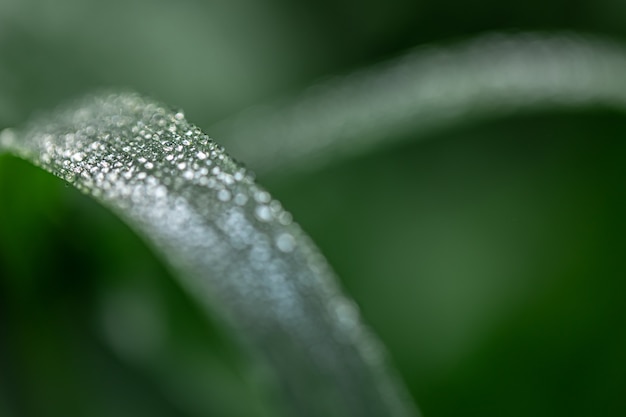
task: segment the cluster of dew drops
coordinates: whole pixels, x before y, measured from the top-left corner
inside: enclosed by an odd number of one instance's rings
[[[29,138],[40,138],[41,153],[40,160],[42,165],[49,167],[69,183],[73,183],[80,189],[97,197],[129,197],[132,202],[133,185],[140,183],[147,185],[153,198],[166,198],[169,189],[180,193],[201,191],[209,200],[206,204],[228,204],[240,207],[252,205],[255,219],[262,223],[276,222],[284,226],[292,225],[292,217],[270,194],[254,183],[252,174],[231,159],[222,148],[199,129],[186,121],[183,112],[174,112],[134,94],[110,94],[103,97],[90,98],[60,115],[55,115],[47,124],[44,132],[31,133]],[[292,252],[297,242],[292,233],[284,231],[275,236],[275,245],[283,252]]]

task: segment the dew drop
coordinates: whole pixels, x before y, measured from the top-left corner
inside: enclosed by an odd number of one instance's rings
[[[219,190],[217,196],[220,201],[226,202],[230,200],[231,198],[231,194],[229,190],[223,189],[221,190]]]
[[[243,171],[241,169],[234,174],[234,177],[235,181],[242,181],[244,179],[245,175]]]
[[[215,188],[217,185],[217,181],[212,177],[211,177],[207,179],[206,184],[209,188]]]
[[[283,225],[288,225],[292,223],[293,219],[292,220],[292,216],[289,212],[285,211],[283,211],[279,214],[278,219],[279,223],[280,223]]]
[[[270,205],[271,210],[275,213],[279,213],[282,211],[282,207],[281,203],[277,200],[272,200],[274,201],[271,201],[269,205]]]
[[[167,192],[166,187],[161,185],[156,188],[154,193],[155,197],[160,199],[165,197],[167,194]]]
[[[354,305],[342,299],[342,302],[338,303],[335,307],[335,311],[336,317],[340,324],[347,328],[353,328],[357,325],[358,319],[358,308]]]
[[[266,203],[270,202],[271,198],[270,194],[268,192],[264,191],[258,191],[254,193],[255,200],[259,203]]]
[[[248,200],[248,198],[245,194],[241,193],[239,193],[235,196],[234,200],[235,204],[241,206],[245,205]]]
[[[231,185],[235,182],[232,175],[231,175],[224,173],[221,177],[222,182],[227,185]]]
[[[287,233],[283,233],[277,237],[276,241],[276,245],[279,250],[283,252],[288,253],[293,251],[296,243],[294,238],[291,234]]]
[[[164,119],[163,115],[157,113],[157,114],[154,115],[152,119],[154,123],[161,127],[165,126],[166,122],[165,117]]]
[[[203,160],[205,160],[207,158],[207,154],[201,151],[199,151],[196,155],[198,159]]]
[[[272,215],[271,210],[268,205],[260,205],[256,207],[255,212],[255,216],[260,220],[266,222],[270,221],[272,219]]]

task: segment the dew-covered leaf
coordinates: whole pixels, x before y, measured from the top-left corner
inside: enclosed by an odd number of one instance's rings
[[[95,198],[125,221],[154,248],[179,276],[183,285],[211,312],[217,312],[227,321],[273,370],[273,378],[284,398],[287,410],[297,416],[411,416],[417,414],[402,386],[385,364],[383,349],[362,323],[356,306],[340,292],[333,273],[322,256],[292,218],[266,190],[256,185],[250,172],[230,158],[219,145],[186,120],[183,114],[132,93],[101,93],[75,102],[48,115],[37,118],[22,130],[4,130],[0,136],[0,148],[42,167]]]
[[[597,37],[568,33],[529,33],[516,34],[489,34],[455,44],[422,46],[398,58],[355,73],[321,82],[298,95],[278,102],[252,108],[212,127],[211,131],[219,135],[234,156],[243,160],[259,173],[314,169],[323,164],[391,144],[400,139],[420,137],[435,130],[477,120],[505,116],[516,112],[600,105],[622,108],[626,99],[626,49],[617,43]]]

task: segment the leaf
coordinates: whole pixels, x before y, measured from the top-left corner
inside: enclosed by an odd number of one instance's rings
[[[289,412],[299,416],[411,416],[416,414],[404,389],[386,365],[382,348],[361,321],[357,307],[340,292],[333,273],[320,253],[283,208],[266,190],[255,184],[251,174],[227,155],[222,148],[185,119],[183,114],[132,93],[101,93],[80,100],[53,113],[34,120],[21,131],[5,130],[0,136],[0,147],[53,173],[96,199],[126,222],[155,249],[177,274],[183,285],[211,312],[219,312],[273,369]]]
[[[621,45],[598,37],[568,33],[529,33],[516,34],[490,34],[447,46],[424,46],[388,62],[313,86],[297,96],[253,108],[213,126],[211,130],[223,140],[233,155],[245,161],[259,173],[316,169],[325,164],[354,155],[362,154],[407,138],[421,138],[432,131],[479,120],[500,117],[524,111],[600,105],[621,108],[626,99],[626,49]]]

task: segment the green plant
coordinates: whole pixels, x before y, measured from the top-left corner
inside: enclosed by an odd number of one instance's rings
[[[38,164],[95,197],[135,228],[183,279],[185,284],[210,310],[218,309],[271,366],[263,380],[272,380],[296,415],[412,415],[410,403],[383,365],[377,344],[360,323],[355,307],[339,294],[326,263],[280,205],[219,147],[179,114],[132,93],[101,93],[34,121],[22,130],[4,130],[0,140],[2,147]],[[331,82],[302,100],[216,126],[251,165],[267,171],[284,167],[306,168],[305,163],[314,164],[378,146],[391,130],[396,138],[418,129],[430,130],[449,123],[452,115],[460,121],[497,116],[519,110],[587,104],[621,105],[626,94],[619,77],[626,67],[622,48],[598,40],[565,36],[528,35],[515,37],[487,38],[452,50],[454,54],[420,53],[404,61],[405,67],[392,66],[345,82]],[[427,72],[401,78],[407,69],[430,68]],[[435,90],[423,92],[424,84]]]

